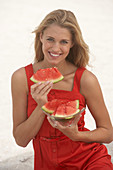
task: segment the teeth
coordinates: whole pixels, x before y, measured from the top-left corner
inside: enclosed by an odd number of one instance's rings
[[[50,53],[52,56],[57,57],[61,55],[59,54],[60,55],[57,54]]]

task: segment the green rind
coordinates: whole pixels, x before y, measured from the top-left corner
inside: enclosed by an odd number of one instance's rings
[[[54,115],[55,118],[59,118],[70,119],[74,117],[80,110],[81,109],[77,109],[77,111],[73,113],[73,114],[68,117],[67,115],[63,116],[64,115],[56,115],[58,114]]]
[[[58,115],[58,114],[54,115],[55,118],[60,118],[60,117],[65,119],[71,119],[75,114],[77,114],[80,110],[78,109],[79,108],[79,100],[76,100],[76,108],[77,109],[76,112],[73,113],[73,114],[68,116],[66,115],[64,116],[64,115]],[[41,108],[44,112],[51,114],[55,111],[51,109],[48,109],[46,105],[42,106],[42,108]],[[52,116],[53,116],[53,115]]]
[[[38,81],[33,78],[33,76],[29,79],[35,83],[38,83]]]
[[[65,118],[66,119],[70,119],[74,117],[80,110],[79,108],[73,115]]]
[[[79,106],[79,100],[76,100],[77,104],[76,106],[78,107],[76,107],[78,110]]]
[[[48,109],[46,108],[48,107],[42,106],[42,108],[41,108],[43,111],[48,113],[51,114],[55,111]]]
[[[60,76],[60,78],[53,80],[48,80],[54,83],[56,83],[62,80],[63,78],[64,80],[64,76]],[[44,81],[37,81],[37,80],[33,78],[33,76],[29,79],[35,83],[41,82],[42,83],[46,82]]]

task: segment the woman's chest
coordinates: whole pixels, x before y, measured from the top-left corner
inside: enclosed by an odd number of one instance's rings
[[[53,89],[57,89],[61,90],[72,91],[73,90],[74,82],[74,77],[75,73],[72,73],[72,74],[64,76],[64,79],[54,84],[53,85]]]

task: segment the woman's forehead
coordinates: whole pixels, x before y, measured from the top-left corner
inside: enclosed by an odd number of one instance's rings
[[[71,38],[71,34],[68,28],[65,28],[55,24],[52,24],[44,30],[44,34],[47,36],[58,36],[59,38],[59,36]]]

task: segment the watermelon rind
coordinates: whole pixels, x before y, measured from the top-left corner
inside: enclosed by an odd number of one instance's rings
[[[43,111],[48,113],[51,114],[55,111],[54,110],[46,109],[48,108],[44,106],[46,105],[42,106],[42,108],[41,108]]]
[[[41,109],[45,112],[48,113],[52,114],[60,104],[68,102],[70,100],[64,99],[53,99],[53,100],[48,102],[44,105],[43,105]]]
[[[48,115],[53,119],[70,119],[72,118],[80,112],[79,105],[79,100],[75,100],[71,101],[64,99],[65,100],[61,99],[52,99],[54,100],[50,101],[44,105],[43,105],[41,109],[42,109],[44,113]],[[56,111],[57,108],[63,104],[69,106],[73,108],[74,107],[75,109],[75,111],[69,115],[64,115],[64,113],[62,114],[57,114]],[[56,106],[57,107],[54,107],[54,103]],[[74,105],[73,107],[74,103],[75,101],[75,107]],[[53,104],[51,103],[52,101],[53,103]],[[49,104],[50,102],[51,104],[51,105]],[[58,100],[58,104],[57,102]],[[56,101],[56,105],[55,103]]]
[[[76,100],[77,104],[76,105],[77,110],[79,107],[79,100]]]
[[[67,116],[63,118],[65,119],[71,119],[72,118],[80,112],[80,109],[76,109],[78,110],[70,116]]]
[[[29,79],[35,83],[38,83],[38,81],[33,78],[33,76]]]
[[[29,79],[35,83],[41,82],[42,83],[47,82],[45,81],[49,81],[55,83],[56,83],[62,80],[63,78],[64,80],[64,77],[59,71],[56,67],[53,68],[57,70],[57,74],[60,74],[59,77],[54,79],[55,78],[51,79],[47,79],[49,78],[47,76],[46,80],[40,81],[42,80],[38,80],[35,78],[34,77],[35,74],[33,74],[31,78]],[[47,70],[45,69],[39,69],[42,70]],[[52,69],[51,67],[50,69]],[[48,69],[48,68],[47,67],[47,69]],[[38,71],[39,71],[39,70],[38,69]]]
[[[77,109],[76,112],[75,112],[68,116],[66,115],[61,115],[55,114],[54,117],[56,118],[69,119],[73,118],[73,116],[74,116],[80,112],[80,109]]]
[[[58,82],[62,80],[64,77],[62,76],[57,79],[53,80],[49,80],[43,81],[39,80],[41,81],[37,81],[37,80],[33,78],[33,76],[29,79],[35,83],[41,82],[42,83],[47,82],[45,81],[49,81],[53,83],[53,84]]]

